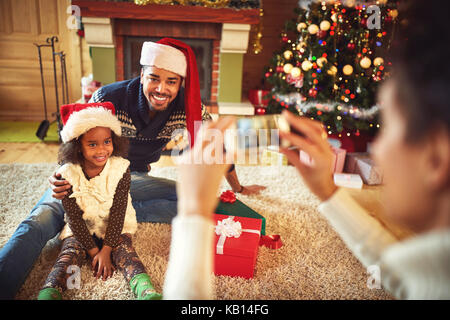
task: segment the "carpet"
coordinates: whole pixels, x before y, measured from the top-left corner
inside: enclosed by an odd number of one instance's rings
[[[40,142],[41,140],[36,136],[36,132],[41,122],[10,121],[0,121],[0,142]],[[46,137],[44,139],[45,142],[59,142],[59,136],[57,130],[57,122],[52,122],[49,127]]]
[[[260,246],[254,279],[235,278],[223,276],[214,277],[215,299],[248,299],[252,300],[267,299],[272,300],[291,299],[393,299],[382,289],[369,289],[366,284],[369,276],[365,269],[346,247],[337,234],[317,211],[318,199],[309,192],[293,167],[267,167],[237,166],[237,171],[242,183],[267,185],[267,189],[257,196],[249,197],[238,194],[237,198],[267,218],[266,234],[279,234],[284,244],[282,248],[275,250]],[[17,226],[28,214],[48,186],[47,178],[56,166],[52,164],[2,164],[0,168],[0,246],[4,245]],[[161,291],[167,266],[171,236],[171,226],[164,224],[140,223],[133,239],[137,251],[148,271],[157,290]],[[113,277],[105,282],[95,279],[87,265],[81,268],[81,289],[68,290],[63,294],[64,299],[134,299],[122,275],[116,272]],[[16,299],[35,299],[40,287],[48,274],[59,252],[60,242],[56,239],[52,239],[43,250]],[[175,179],[177,174],[175,167],[152,168],[152,175]],[[225,179],[221,190],[228,188]]]

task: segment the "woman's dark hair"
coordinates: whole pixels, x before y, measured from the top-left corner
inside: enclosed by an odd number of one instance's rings
[[[81,138],[82,140],[83,135],[66,143],[61,144],[58,154],[58,164],[61,165],[66,164],[64,163],[82,164],[84,159],[82,153]],[[128,149],[129,141],[126,137],[117,136],[111,129],[111,134],[113,145],[113,152],[111,156],[118,156],[126,158],[128,154]]]
[[[406,141],[411,142],[419,140],[438,127],[450,130],[450,64],[448,60],[450,56],[450,34],[448,24],[448,17],[449,13],[447,1],[433,0],[408,0],[401,3],[399,16],[400,20],[397,24],[393,45],[390,52],[390,56],[393,66],[392,78],[395,84],[396,102],[406,119],[407,125]]]

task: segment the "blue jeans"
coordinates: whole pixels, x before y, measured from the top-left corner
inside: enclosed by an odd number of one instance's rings
[[[0,300],[13,299],[22,285],[47,242],[58,234],[64,226],[64,211],[61,201],[53,198],[51,189],[48,189],[26,219],[22,221],[12,236],[0,251]],[[177,206],[176,185],[175,181],[148,176],[147,173],[137,172],[132,172],[130,191],[138,222],[147,222],[170,223],[177,213]]]

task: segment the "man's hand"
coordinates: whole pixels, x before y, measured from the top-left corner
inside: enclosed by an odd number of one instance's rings
[[[105,245],[95,256],[92,261],[92,267],[94,271],[94,275],[98,280],[103,274],[103,281],[105,281],[113,275],[115,269],[111,261],[111,254],[112,248]]]
[[[61,177],[62,178],[60,174],[55,172],[53,175],[48,178],[51,188],[53,192],[52,195],[55,199],[61,200],[68,194],[68,190],[72,187],[68,181],[66,180],[61,180]]]
[[[260,193],[261,191],[266,189],[267,188],[266,186],[256,185],[252,185],[248,186],[242,186],[242,190],[240,193],[244,195],[255,195]]]

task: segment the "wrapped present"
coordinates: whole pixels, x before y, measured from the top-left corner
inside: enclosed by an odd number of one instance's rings
[[[261,220],[261,230],[260,228],[261,235],[265,235],[266,219],[261,215],[240,201],[240,200],[236,199],[235,201],[231,203],[226,201],[220,201],[217,207],[214,212],[217,214],[228,215],[252,218]]]
[[[368,153],[349,153],[347,156],[345,168],[345,172],[350,173],[359,174],[365,184],[374,185],[381,184],[383,179],[381,168],[375,165],[374,161],[373,161]]]
[[[270,146],[263,150],[261,158],[261,164],[269,166],[274,165],[284,165],[284,166],[288,165],[288,161],[286,156],[278,151],[277,147]]]
[[[332,172],[337,173],[342,173],[343,171],[346,159],[346,150],[340,148],[332,147],[332,148],[334,155],[333,165]],[[307,165],[312,165],[313,161],[311,157],[307,153],[302,150],[300,152],[300,161]]]
[[[336,186],[344,187],[349,188],[361,189],[363,185],[363,182],[361,178],[358,174],[339,173],[335,173],[334,176],[334,182]]]
[[[214,271],[215,275],[221,275],[242,277],[248,279],[253,278],[256,262],[260,238],[261,220],[251,218],[214,214],[215,227],[214,248],[215,252],[214,257]]]
[[[249,95],[248,96],[249,100],[253,106],[258,107],[268,106],[269,99],[265,97],[269,92],[268,90],[259,90],[253,89],[249,91]]]

